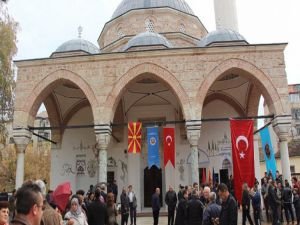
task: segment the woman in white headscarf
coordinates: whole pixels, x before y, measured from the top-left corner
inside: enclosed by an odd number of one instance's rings
[[[72,200],[71,198],[71,206],[70,211],[65,214],[65,220],[67,220],[67,225],[88,225],[86,215],[82,212],[81,207],[79,204],[79,200],[77,198],[73,198]]]

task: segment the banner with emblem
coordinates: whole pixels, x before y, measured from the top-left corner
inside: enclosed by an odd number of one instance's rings
[[[138,122],[131,122],[129,123],[128,124],[128,153],[140,153],[141,149],[141,141],[142,133],[141,135],[142,129],[142,123]]]
[[[243,183],[248,183],[249,187],[253,187],[255,179],[254,168],[254,155],[253,132],[253,120],[230,120],[231,134],[232,149],[233,169],[233,174],[235,195],[238,201],[241,203],[242,195],[242,187]]]
[[[261,139],[262,145],[262,149],[264,154],[264,158],[266,163],[266,170],[268,173],[269,175],[270,171],[274,180],[276,177],[276,169],[277,171],[275,156],[272,144],[268,127],[264,127],[260,132]]]
[[[147,137],[148,155],[148,168],[150,168],[155,165],[158,168],[160,168],[160,164],[159,149],[159,132],[158,127],[150,127],[152,128],[147,128]]]
[[[166,166],[169,161],[172,165],[174,169],[175,167],[175,137],[174,132],[175,134],[174,128],[163,128],[164,148],[164,166]]]

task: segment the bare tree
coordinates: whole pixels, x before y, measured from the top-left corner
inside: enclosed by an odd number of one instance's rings
[[[13,112],[14,92],[15,84],[13,67],[12,58],[16,54],[17,50],[16,43],[17,41],[16,36],[18,25],[9,15],[6,8],[2,2],[5,2],[2,0],[0,3],[0,144],[5,144],[7,133],[6,126],[7,122],[11,121],[13,117]]]

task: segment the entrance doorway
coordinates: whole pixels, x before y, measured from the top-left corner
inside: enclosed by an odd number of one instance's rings
[[[113,171],[108,171],[107,174],[107,183],[109,184],[113,184],[113,182],[115,179],[115,172]]]
[[[221,169],[220,172],[220,183],[223,183],[227,185],[229,180],[228,169]]]
[[[152,206],[151,202],[151,198],[157,187],[160,188],[161,192],[160,197],[160,203],[162,206],[162,170],[157,168],[156,166],[153,166],[149,169],[148,167],[144,169],[144,207],[150,207]]]

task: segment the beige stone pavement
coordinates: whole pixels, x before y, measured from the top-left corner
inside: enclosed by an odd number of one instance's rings
[[[153,225],[153,218],[148,216],[149,217],[137,217],[137,225]],[[167,216],[160,216],[159,219],[159,225],[167,225]],[[238,221],[238,225],[242,225],[242,215],[241,210],[239,210]],[[263,222],[260,224],[265,225],[269,225],[272,223]],[[129,218],[128,225],[130,225],[130,220]],[[247,220],[246,224],[249,225],[249,223]],[[119,220],[119,225],[121,225],[121,223]],[[120,215],[118,219],[120,220]],[[265,213],[264,211],[263,213]],[[252,218],[253,220],[253,217]]]

